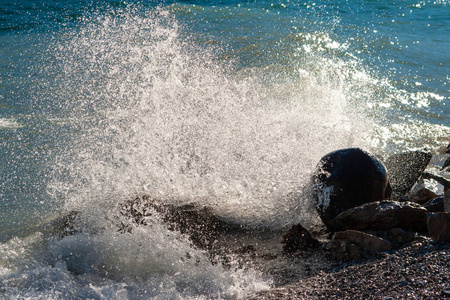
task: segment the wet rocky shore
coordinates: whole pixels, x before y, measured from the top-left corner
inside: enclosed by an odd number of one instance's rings
[[[439,299],[450,298],[450,157],[450,145],[446,149],[433,153],[422,151],[403,153],[390,157],[386,163],[389,175],[390,195],[381,201],[369,202],[334,214],[332,219],[328,221],[328,238],[319,247],[314,242],[314,237],[302,227],[293,228],[285,237],[289,243],[285,244],[285,251],[291,252],[292,256],[314,267],[297,281],[255,295],[252,299]],[[328,205],[336,200],[332,195],[331,199],[326,199]],[[328,169],[326,175],[332,177],[333,170]],[[328,211],[325,217],[333,214]],[[317,249],[317,253],[310,250]]]
[[[215,215],[213,209],[189,204],[177,206],[142,195],[119,205],[117,214],[111,217],[121,233],[132,232],[136,226],[146,226],[151,215],[158,215],[170,230],[176,230],[189,238],[194,247],[205,250],[212,263],[220,263],[226,268],[255,268],[272,279],[274,288],[254,295],[252,299],[431,299],[450,298],[450,146],[440,152],[418,151],[394,155],[382,162],[373,156],[359,149],[345,149],[324,157],[327,166],[320,162],[314,176],[319,179],[311,182],[314,188],[317,211],[323,222],[314,227],[304,228],[301,223],[294,225],[290,230],[254,229],[230,223]],[[50,226],[62,236],[76,234],[84,228],[77,212],[71,212],[56,221]],[[347,159],[356,159],[356,162],[346,163]],[[350,157],[342,157],[350,153]],[[338,166],[344,162],[344,167]]]

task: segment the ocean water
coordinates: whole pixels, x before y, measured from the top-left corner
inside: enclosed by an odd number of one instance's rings
[[[251,228],[284,229],[295,223],[312,223],[311,204],[307,191],[310,176],[321,156],[338,148],[361,147],[382,157],[400,151],[427,148],[434,151],[450,142],[450,2],[445,0],[359,1],[112,1],[24,1],[0,4],[0,298],[27,299],[177,299],[244,298],[274,285],[271,276],[255,268],[213,264],[205,251],[195,248],[185,235],[168,229],[157,213],[148,218],[149,226],[136,227],[131,234],[118,234],[115,217],[120,204],[141,194],[173,204],[194,203],[211,207],[221,219]],[[77,210],[84,222],[81,233],[61,238],[47,230],[45,225],[57,215]]]

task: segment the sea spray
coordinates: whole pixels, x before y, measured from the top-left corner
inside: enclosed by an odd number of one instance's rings
[[[220,49],[199,47],[181,34],[183,28],[163,9],[137,14],[132,10],[86,18],[76,31],[57,41],[58,48],[50,53],[56,59],[47,71],[54,75],[56,86],[47,100],[54,105],[57,119],[71,127],[72,136],[61,140],[61,154],[55,158],[53,180],[48,189],[51,196],[65,201],[64,211],[79,211],[78,234],[51,239],[46,243],[50,259],[42,266],[64,274],[64,284],[76,284],[82,287],[70,289],[74,295],[83,296],[97,295],[132,298],[144,295],[152,297],[208,297],[241,298],[270,286],[271,280],[249,267],[224,268],[221,263],[213,265],[208,254],[192,246],[188,238],[167,228],[156,213],[149,217],[148,226],[135,228],[129,233],[119,234],[116,215],[121,204],[141,194],[172,204],[194,203],[211,207],[221,219],[252,227],[283,228],[302,218],[309,219],[308,198],[303,192],[311,171],[321,155],[338,147],[351,146],[358,141],[358,134],[346,106],[346,100],[339,84],[311,79],[264,82],[256,70],[237,70],[232,63],[219,60]],[[88,287],[83,284],[83,279],[92,283]]]
[[[230,62],[220,61],[220,49],[206,48],[190,43],[189,37],[182,36],[182,29],[165,9],[136,14],[131,10],[86,19],[77,31],[62,42],[55,53],[58,87],[55,100],[63,113],[70,121],[76,135],[66,146],[67,150],[55,163],[55,180],[50,190],[56,195],[65,189],[66,209],[84,210],[97,222],[117,208],[117,204],[143,193],[151,197],[173,203],[195,202],[212,207],[220,216],[239,223],[255,226],[285,227],[301,214],[306,199],[300,195],[318,159],[327,151],[363,143],[357,123],[346,106],[347,99],[340,83],[323,77],[321,81],[306,78],[293,81],[263,82],[257,70],[247,72],[236,70]]]

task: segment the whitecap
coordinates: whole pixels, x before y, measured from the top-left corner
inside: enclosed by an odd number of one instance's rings
[[[0,118],[0,129],[3,128],[4,128],[14,129],[19,128],[23,126],[17,122],[18,121],[13,118]]]

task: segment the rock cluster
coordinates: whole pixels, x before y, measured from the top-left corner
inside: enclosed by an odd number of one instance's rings
[[[319,215],[329,232],[331,239],[322,245],[329,250],[330,257],[339,260],[356,260],[369,257],[381,251],[388,251],[400,248],[417,239],[429,237],[435,242],[450,242],[450,173],[447,169],[450,159],[450,154],[432,156],[430,152],[418,151],[397,154],[388,158],[384,164],[372,155],[358,148],[339,150],[326,155],[320,161],[313,177],[314,197]],[[306,245],[316,246],[310,241],[311,237],[303,232],[301,236],[307,238],[307,242],[296,241],[299,250],[303,250]],[[295,246],[285,243],[290,253],[296,251]],[[287,242],[294,240],[291,232],[290,237]]]

